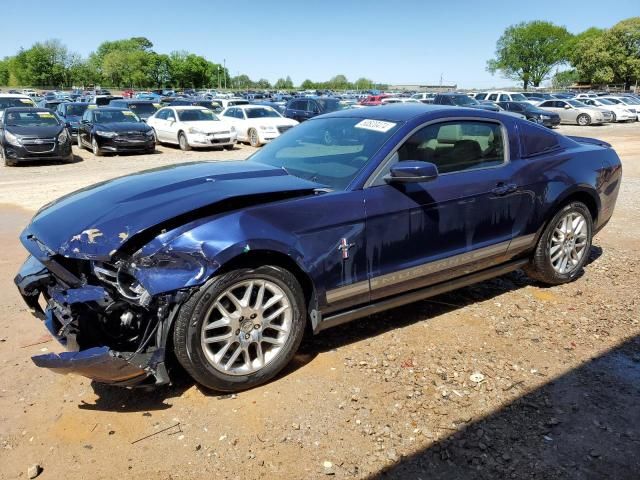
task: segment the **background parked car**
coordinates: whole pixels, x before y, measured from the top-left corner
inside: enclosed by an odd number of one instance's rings
[[[173,107],[165,107],[159,110],[146,121],[155,130],[156,138],[159,143],[167,143],[178,144],[182,150],[189,150],[193,147],[220,147],[230,150],[234,147],[237,137],[235,128],[227,123],[220,121],[219,117],[211,110],[203,107],[195,106],[177,106]]]
[[[465,107],[493,111],[500,111],[495,105],[489,104],[484,104],[472,98],[465,94],[455,93],[441,93],[443,94],[438,94],[434,97],[433,104]]]
[[[601,110],[588,106],[579,101],[570,99],[564,100],[557,99],[555,100],[548,100],[542,103],[537,107],[560,115],[561,123],[577,124],[583,126],[594,124],[601,124],[606,122],[604,114]]]
[[[72,162],[73,158],[70,137],[64,122],[48,109],[29,107],[11,107],[6,109],[4,114],[0,120],[0,157],[6,166],[12,166],[18,163],[40,160],[57,160],[67,162]]]
[[[336,98],[318,97],[308,97],[304,98],[298,98],[290,100],[287,104],[284,114],[285,117],[301,122],[322,114],[344,109],[345,105],[341,103],[341,100]]]
[[[560,124],[561,119],[557,113],[541,109],[526,102],[498,102],[498,105],[508,111],[522,114],[529,120],[543,125],[550,128],[554,127]]]
[[[173,99],[169,102],[167,102],[165,106],[197,106],[210,109],[215,113],[221,113],[223,109],[221,101],[215,100],[193,99]]]
[[[237,132],[237,139],[241,142],[249,142],[251,146],[256,147],[269,142],[299,123],[295,120],[283,117],[277,111],[270,107],[255,105],[241,105],[228,108],[221,113],[222,119],[230,125],[234,126]]]
[[[160,108],[160,104],[151,101],[134,99],[116,99],[110,101],[109,105],[110,107],[119,108],[132,111],[140,118],[145,121]]]
[[[606,98],[598,97],[592,98],[590,97],[581,99],[581,102],[589,106],[605,109],[612,112],[613,116],[611,120],[613,122],[617,122],[636,121],[638,117],[637,113],[633,110],[629,109],[629,105],[618,104]]]
[[[433,100],[436,94],[434,93],[416,93],[411,96],[411,98],[415,99],[423,103],[428,104],[433,103]]]
[[[636,113],[636,120],[640,120],[640,100],[633,97],[613,96],[606,96],[601,98],[608,100],[614,103],[614,104],[626,106],[632,113]]]
[[[14,107],[36,107],[35,103],[31,98],[26,95],[20,94],[4,93],[0,93],[0,117],[3,111],[7,108]]]
[[[83,115],[79,129],[77,143],[82,148],[90,148],[95,156],[101,156],[104,152],[115,153],[153,153],[155,149],[155,138],[153,130],[131,111],[108,107],[88,108]]]
[[[90,104],[79,102],[61,102],[56,108],[56,114],[64,121],[68,124],[68,129],[71,135],[72,142],[77,141],[77,135],[81,119]]]

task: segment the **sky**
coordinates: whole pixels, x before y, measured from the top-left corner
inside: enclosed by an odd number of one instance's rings
[[[149,37],[158,53],[185,50],[199,54],[219,64],[224,61],[232,76],[243,73],[255,80],[266,78],[272,82],[289,74],[296,85],[306,79],[324,81],[337,74],[345,74],[350,81],[364,76],[377,83],[394,84],[440,84],[456,84],[461,88],[485,88],[514,85],[512,81],[486,72],[486,61],[493,57],[496,42],[507,26],[524,21],[545,20],[564,26],[574,34],[593,26],[607,29],[622,19],[640,15],[640,2],[636,0],[617,0],[609,7],[593,0],[481,1],[460,0],[445,2],[410,0],[390,2],[351,0],[298,1],[290,0],[201,1],[191,0],[173,1],[113,0],[101,2],[11,0],[0,3],[0,57],[12,55],[21,47],[27,48],[37,41],[58,38],[71,50],[86,56],[103,41],[140,36]]]

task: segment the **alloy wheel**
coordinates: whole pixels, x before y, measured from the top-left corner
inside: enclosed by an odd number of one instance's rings
[[[260,370],[278,356],[291,332],[293,320],[292,304],[286,293],[276,283],[263,279],[243,280],[231,286],[216,298],[209,310],[202,325],[201,338],[201,346],[209,363],[220,372],[231,375],[246,375]]]
[[[549,257],[551,264],[555,271],[561,274],[566,274],[571,272],[577,268],[586,252],[586,248],[588,244],[588,230],[586,220],[582,214],[574,211],[571,211],[559,219],[551,235],[549,243]]]

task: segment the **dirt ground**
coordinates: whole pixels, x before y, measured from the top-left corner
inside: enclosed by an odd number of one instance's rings
[[[204,158],[244,158],[253,150],[245,145],[232,152],[185,152],[161,146],[155,155],[95,158],[88,152],[81,152],[75,164],[0,168],[0,390],[0,478],[27,478],[30,465],[40,465],[42,479],[129,478],[311,479],[320,478],[417,479],[461,478],[640,479],[640,294],[637,281],[640,266],[640,124],[560,128],[563,133],[597,137],[612,143],[623,160],[624,180],[615,215],[608,227],[596,238],[584,275],[572,284],[543,289],[519,272],[327,331],[305,343],[289,369],[272,383],[235,395],[220,395],[201,389],[185,378],[176,385],[151,392],[94,386],[82,377],[57,375],[34,367],[29,356],[62,348],[46,337],[44,326],[27,312],[11,280],[26,255],[16,237],[37,208],[58,196],[94,182],[151,167]]]

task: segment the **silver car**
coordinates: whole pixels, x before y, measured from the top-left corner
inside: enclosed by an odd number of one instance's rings
[[[594,124],[601,124],[612,120],[612,115],[609,111],[604,111],[598,108],[591,107],[579,101],[571,99],[563,100],[558,99],[554,100],[547,100],[539,104],[538,108],[551,111],[559,115],[562,123],[576,124],[583,126]]]

